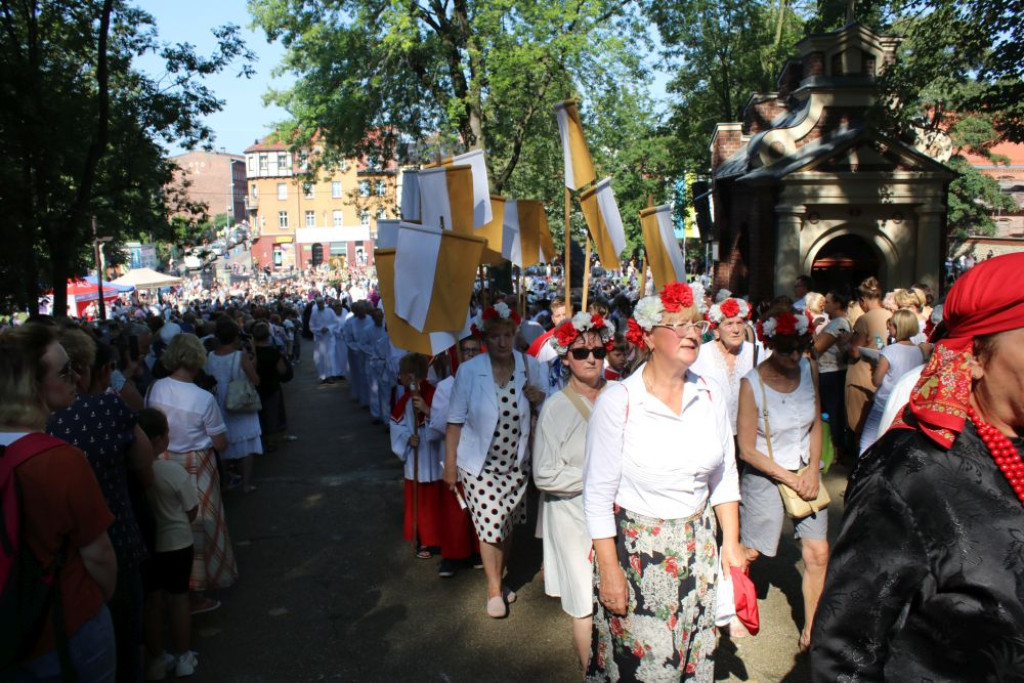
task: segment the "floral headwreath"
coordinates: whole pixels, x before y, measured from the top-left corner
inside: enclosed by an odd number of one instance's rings
[[[644,348],[643,337],[644,332],[649,333],[656,325],[661,324],[665,313],[674,313],[684,308],[695,306],[700,314],[707,312],[704,302],[704,287],[699,283],[688,284],[676,282],[670,282],[665,285],[659,294],[642,298],[635,306],[633,316],[628,322],[627,341],[640,348]]]
[[[610,350],[614,342],[615,329],[613,323],[607,321],[599,314],[591,314],[587,312],[579,312],[570,319],[560,324],[554,331],[548,342],[561,356],[565,355],[570,345],[583,334],[589,331],[597,332],[606,349]]]
[[[709,320],[717,326],[727,319],[735,317],[739,317],[745,320],[749,318],[751,314],[751,309],[748,303],[744,299],[730,297],[721,302],[715,304],[711,306],[708,316]]]
[[[499,302],[487,308],[476,318],[471,322],[471,333],[481,339],[484,335],[484,326],[486,322],[501,319],[499,320],[511,321],[517,326],[521,324],[521,317],[504,302]]]
[[[802,336],[808,333],[808,322],[805,316],[783,311],[757,323],[757,333],[760,340],[765,341],[777,336]]]

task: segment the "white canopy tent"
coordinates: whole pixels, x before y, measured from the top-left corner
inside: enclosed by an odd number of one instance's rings
[[[155,289],[163,287],[178,285],[182,282],[181,278],[171,275],[158,272],[148,268],[138,268],[130,271],[121,277],[111,281],[115,285],[133,286],[138,289]]]

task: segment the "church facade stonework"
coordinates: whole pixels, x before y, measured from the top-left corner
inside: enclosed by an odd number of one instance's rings
[[[741,122],[718,123],[711,145],[715,233],[721,258],[716,267],[714,284],[760,298],[792,293],[792,283],[799,274],[812,274],[818,292],[875,275],[887,289],[919,282],[939,289],[946,250],[946,195],[955,173],[932,157],[943,152],[923,143],[916,146],[892,137],[877,128],[879,101],[876,77],[894,57],[897,39],[879,35],[859,23],[852,23],[837,32],[810,36],[797,45],[801,55],[788,61],[780,77],[778,92],[752,94]]]

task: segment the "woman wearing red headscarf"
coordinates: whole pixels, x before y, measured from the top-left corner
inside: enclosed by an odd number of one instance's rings
[[[842,529],[835,544],[814,627],[812,661],[815,681],[1020,681],[1024,664],[1024,440],[1024,254],[1012,254],[985,261],[960,278],[948,295],[944,311],[949,336],[939,342],[901,418],[863,455],[851,477]]]

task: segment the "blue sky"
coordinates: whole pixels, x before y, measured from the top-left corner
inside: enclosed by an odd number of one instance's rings
[[[271,72],[279,63],[284,52],[280,44],[269,44],[263,32],[249,30],[250,19],[245,0],[140,0],[139,6],[154,16],[161,41],[173,43],[187,42],[193,44],[201,54],[209,54],[216,43],[210,31],[214,27],[230,23],[241,26],[248,47],[257,54],[258,60],[254,65],[256,73],[251,79],[237,77],[238,68],[231,68],[220,74],[206,79],[206,83],[225,104],[223,110],[206,119],[216,134],[215,148],[239,154],[256,139],[271,132],[273,123],[287,117],[281,108],[264,106],[262,98],[268,87],[283,88],[290,82],[282,79],[271,80]],[[158,68],[159,60],[150,59],[140,63],[144,71]],[[179,147],[173,147],[168,151],[175,153],[182,151]]]

